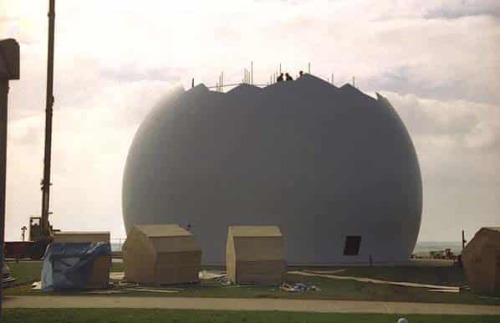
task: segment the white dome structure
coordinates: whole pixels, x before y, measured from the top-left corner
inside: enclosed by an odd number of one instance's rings
[[[201,84],[187,91],[178,91],[157,105],[141,125],[130,148],[123,179],[123,214],[127,232],[133,225],[177,223],[190,228],[203,248],[203,263],[224,263],[228,225],[279,225],[284,237],[286,261],[291,264],[381,263],[407,261],[415,245],[420,226],[422,206],[422,182],[416,152],[405,126],[388,101],[380,95],[375,99],[348,85],[338,88],[316,77],[306,74],[294,81],[279,82],[263,88],[243,84],[226,93],[212,92]]]

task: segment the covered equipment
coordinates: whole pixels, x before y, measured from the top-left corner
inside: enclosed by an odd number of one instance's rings
[[[156,285],[188,283],[199,282],[198,274],[201,266],[201,249],[191,233],[177,225],[170,224],[168,225],[135,225],[128,234],[127,239],[123,246],[123,258],[125,270],[125,276],[126,280],[140,283]]]
[[[110,231],[63,231],[61,232],[54,232],[54,238],[53,242],[62,242],[66,243],[71,242],[105,242],[110,243]]]
[[[469,285],[474,292],[488,294],[500,295],[500,227],[486,227],[480,229],[475,235],[473,239],[467,244],[462,253],[462,259],[466,275]]]
[[[281,283],[283,274],[286,267],[284,248],[284,240],[280,230],[277,226],[230,226],[228,232],[228,236],[226,248],[226,267],[228,278],[232,281],[241,284],[277,284]]]
[[[91,243],[86,242],[82,243],[51,243],[47,248],[44,258],[42,272],[42,291],[75,290],[85,289],[108,288],[109,274],[111,262],[111,249],[109,243],[101,242]]]

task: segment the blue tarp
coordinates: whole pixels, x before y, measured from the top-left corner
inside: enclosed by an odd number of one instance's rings
[[[48,246],[44,256],[42,272],[42,291],[52,291],[74,289],[85,289],[92,273],[93,264],[96,258],[102,256],[111,256],[111,251],[110,244],[105,242],[97,242],[95,243],[52,243]]]

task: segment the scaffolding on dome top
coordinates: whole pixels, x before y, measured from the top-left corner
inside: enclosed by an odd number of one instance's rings
[[[250,69],[245,68],[243,71],[243,77],[241,82],[237,83],[224,84],[224,74],[223,70],[219,76],[218,80],[214,86],[208,86],[207,89],[215,89],[216,92],[224,92],[224,88],[230,88],[238,86],[245,84],[249,84],[258,87],[265,87],[275,83],[279,82],[278,78],[282,73],[281,63],[279,64],[279,68],[277,72],[272,73],[269,78],[269,82],[265,83],[254,83],[253,60],[251,63]],[[334,85],[334,73],[332,73],[331,76],[326,78],[327,82]],[[308,63],[307,70],[307,74],[311,74],[311,63]],[[355,78],[353,75],[352,80],[352,86],[356,88],[355,82]],[[194,77],[192,80],[192,87],[194,87]]]

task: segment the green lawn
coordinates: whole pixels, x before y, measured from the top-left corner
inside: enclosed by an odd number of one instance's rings
[[[420,288],[411,288],[387,285],[380,285],[368,283],[364,283],[351,280],[335,280],[326,278],[314,277],[309,277],[287,274],[284,281],[291,282],[301,282],[315,285],[321,289],[320,291],[313,291],[305,293],[292,293],[283,291],[275,287],[237,286],[231,286],[223,287],[218,282],[212,281],[204,282],[200,285],[187,288],[171,296],[204,297],[281,298],[318,299],[326,299],[390,301],[424,302],[447,303],[456,303],[500,305],[500,298],[483,297],[474,294],[469,291],[465,291],[458,294],[454,294],[430,292],[426,289]]]
[[[145,323],[149,322],[176,323],[212,322],[217,323],[259,322],[266,323],[270,322],[277,323],[281,322],[342,323],[354,322],[379,323],[395,323],[400,316],[408,319],[410,323],[439,323],[443,322],[464,323],[494,323],[500,321],[500,316],[466,316],[444,315],[394,315],[372,314],[335,314],[313,313],[269,312],[245,312],[223,311],[199,311],[177,310],[163,310],[111,309],[6,309],[4,313],[5,323],[59,323],[68,322],[81,323],[85,322],[100,323],[106,322],[111,323]]]
[[[6,294],[29,294],[31,290],[31,285],[32,283],[40,280],[42,267],[42,261],[30,261],[28,262],[21,262],[17,263],[13,262],[8,262],[8,264],[11,274],[16,280],[14,283],[14,287],[7,288],[4,292]]]
[[[301,282],[316,285],[321,290],[302,293],[292,293],[283,291],[276,287],[242,286],[222,286],[218,281],[204,281],[198,285],[178,286],[181,290],[177,293],[165,294],[127,291],[119,295],[130,296],[151,296],[210,297],[247,298],[280,298],[313,299],[362,300],[371,301],[397,301],[443,303],[485,304],[490,305],[500,305],[500,298],[480,296],[467,291],[455,294],[431,292],[424,288],[413,288],[357,282],[353,280],[342,280],[286,274],[285,281],[290,283]],[[428,267],[419,266],[415,267],[349,267],[341,274],[362,277],[368,277],[391,280],[411,281],[434,284],[464,285],[463,270],[457,267]],[[10,263],[12,275],[17,278],[19,282],[26,282],[26,284],[5,290],[6,295],[39,295],[44,293],[30,291],[30,283],[34,280],[39,280],[41,268],[41,262],[23,262],[18,264]],[[123,263],[113,263],[111,271],[123,271]],[[81,293],[66,293],[65,295],[83,294]]]
[[[16,283],[21,284],[32,283],[32,282],[40,280],[40,278],[42,267],[42,261],[31,261],[27,262],[18,262],[20,263],[12,262],[7,263],[10,269],[12,276],[16,278]]]
[[[123,262],[112,262],[111,271],[114,272],[122,272],[124,271],[124,267]]]
[[[363,277],[384,280],[411,282],[427,284],[454,286],[465,286],[467,283],[463,269],[457,266],[446,267],[442,266],[401,266],[387,267],[378,266],[374,267],[347,267],[346,270],[340,273],[336,273],[335,275],[346,276]]]

